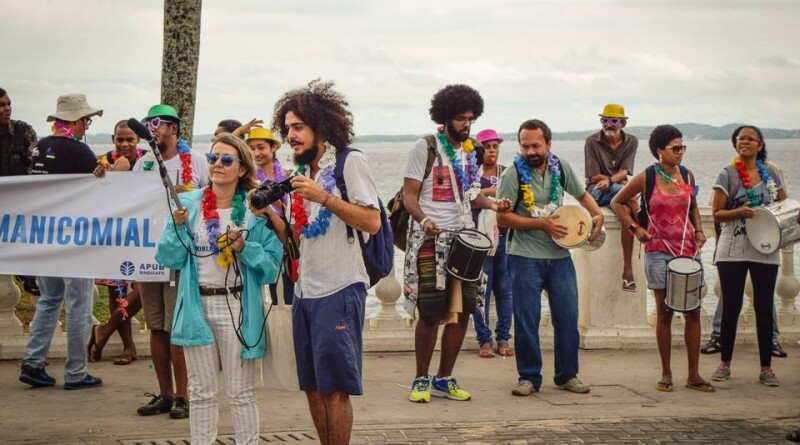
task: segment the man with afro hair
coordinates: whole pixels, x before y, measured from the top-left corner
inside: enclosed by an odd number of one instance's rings
[[[409,229],[404,274],[404,286],[408,309],[412,316],[419,312],[415,333],[416,372],[409,398],[412,402],[429,402],[431,395],[462,401],[470,400],[471,395],[459,386],[452,372],[467,329],[469,316],[475,311],[478,295],[483,295],[485,283],[481,268],[479,281],[460,280],[445,270],[445,260],[458,231],[467,228],[474,228],[470,208],[490,208],[501,213],[511,208],[508,200],[492,201],[480,193],[478,148],[469,136],[472,123],[483,113],[484,103],[479,93],[468,85],[445,86],[434,95],[429,112],[433,121],[439,124],[436,134],[419,139],[412,150],[407,162],[404,177],[404,204],[412,218]],[[437,339],[438,327],[444,323],[439,367],[436,376],[429,376],[429,367]]]

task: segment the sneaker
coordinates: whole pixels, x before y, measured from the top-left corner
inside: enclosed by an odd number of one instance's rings
[[[37,284],[34,276],[15,276],[14,281],[21,286],[26,293],[36,296],[40,296],[40,290]]]
[[[21,382],[28,384],[34,387],[47,387],[55,385],[55,379],[47,374],[45,370],[45,365],[38,367],[29,363],[23,363],[21,366],[21,372],[19,378]]]
[[[170,410],[170,414],[169,414],[172,419],[184,419],[189,417],[189,401],[185,397],[179,396],[175,396],[174,403]]]
[[[93,388],[102,386],[102,379],[93,377],[89,374],[85,374],[87,375],[80,381],[76,382],[65,382],[64,386],[63,386],[65,390],[75,390]]]
[[[431,395],[430,386],[430,376],[422,376],[416,378],[412,383],[412,390],[409,396],[409,400],[413,402],[424,403],[430,402]]]
[[[767,369],[760,372],[759,381],[763,384],[767,386],[779,386],[779,381],[772,369]]]
[[[772,346],[771,355],[777,357],[784,358],[788,356],[786,352],[782,347],[778,341],[773,341]]]
[[[573,377],[564,384],[562,385],[558,385],[560,389],[566,390],[571,392],[584,394],[590,392],[590,387],[582,382],[576,377]]]
[[[152,393],[147,393],[143,394],[152,398],[149,403],[138,408],[137,413],[143,416],[148,416],[170,412],[174,401],[161,395],[156,395]]]
[[[538,392],[534,385],[531,381],[523,379],[519,379],[515,387],[512,391],[512,394],[516,396],[527,396],[533,393]]]
[[[715,381],[723,381],[727,380],[730,376],[731,372],[730,371],[730,367],[721,363],[712,374],[711,379]]]
[[[432,388],[431,395],[439,397],[445,397],[452,400],[463,401],[471,400],[471,395],[467,392],[461,389],[457,383],[456,379],[450,376],[439,378],[434,376],[432,380]]]
[[[721,346],[718,338],[711,337],[703,348],[700,349],[700,352],[704,354],[713,354],[717,353],[721,351]]]

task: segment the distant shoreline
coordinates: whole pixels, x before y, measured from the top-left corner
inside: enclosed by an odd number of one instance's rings
[[[684,140],[729,140],[733,130],[743,124],[733,123],[718,127],[708,125],[692,123],[673,124],[680,129],[684,136]],[[357,135],[354,143],[414,142],[423,135],[404,134],[402,135]],[[595,129],[553,133],[553,139],[561,141],[583,141],[589,136],[599,131],[599,127]],[[791,130],[770,128],[760,128],[767,139],[785,139],[800,138],[800,129]],[[636,136],[640,139],[647,139],[654,126],[630,126],[625,128],[626,132]],[[87,134],[87,142],[92,143],[111,143],[111,133],[98,133],[96,134]],[[213,138],[213,134],[195,134],[194,141],[209,141]],[[501,132],[499,136],[510,141],[516,139],[516,132]],[[475,134],[482,126],[478,125],[473,128]]]

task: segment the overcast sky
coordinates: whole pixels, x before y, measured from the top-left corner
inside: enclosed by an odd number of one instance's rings
[[[557,132],[599,127],[597,115],[607,101],[624,104],[632,125],[690,122],[718,125],[743,121],[765,127],[800,129],[800,0],[659,1],[407,0],[204,0],[195,133],[211,133],[220,119],[270,118],[278,96],[317,77],[334,80],[351,102],[357,134],[422,134],[434,128],[427,113],[432,95],[445,84],[466,83],[477,89],[485,100],[485,112],[472,131],[490,127],[512,133],[524,119],[541,118]],[[58,94],[84,92],[92,106],[105,109],[105,116],[95,120],[90,132],[111,132],[114,123],[123,118],[144,116],[149,106],[159,101],[163,19],[162,0],[0,0],[0,85],[10,93],[14,118],[30,122],[41,136],[50,132],[44,118],[54,111]]]

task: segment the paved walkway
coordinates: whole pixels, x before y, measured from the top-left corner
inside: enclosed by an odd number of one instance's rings
[[[774,359],[773,364],[782,386],[770,389],[757,382],[759,367],[755,346],[737,346],[730,380],[717,384],[718,391],[709,395],[685,388],[685,350],[673,351],[674,393],[665,393],[654,390],[661,373],[656,351],[581,350],[581,379],[593,385],[590,395],[578,395],[556,389],[552,383],[552,351],[545,352],[545,382],[540,393],[524,398],[509,395],[516,378],[514,359],[481,359],[473,352],[466,352],[459,361],[455,373],[463,387],[473,393],[473,401],[463,402],[435,399],[429,404],[417,405],[407,401],[408,386],[413,374],[413,354],[405,353],[365,355],[365,396],[354,398],[354,444],[438,444],[459,443],[482,444],[657,444],[661,443],[726,444],[786,444],[784,434],[800,426],[800,346],[790,345],[788,359]],[[11,361],[0,362],[0,444],[188,444],[188,421],[159,416],[146,418],[135,415],[135,408],[150,400],[141,393],[156,389],[154,375],[148,359],[143,358],[124,368],[105,362],[91,365],[91,372],[105,380],[103,388],[78,391],[64,391],[59,386],[34,390],[17,381],[19,365]],[[303,394],[263,389],[258,392],[261,416],[262,443],[284,445],[317,443]],[[220,443],[233,444],[230,411],[221,400]],[[701,356],[701,373],[708,377],[717,363],[718,356]],[[62,360],[52,362],[48,370],[61,382]]]

